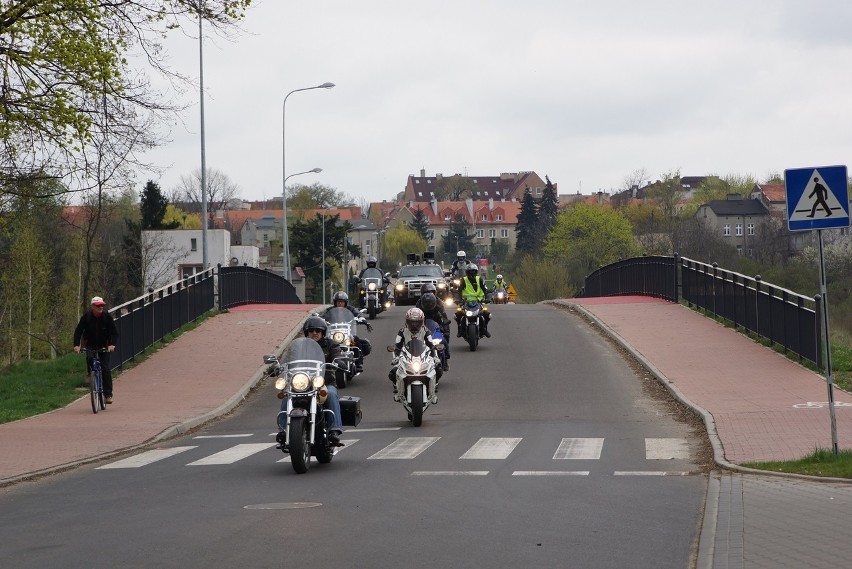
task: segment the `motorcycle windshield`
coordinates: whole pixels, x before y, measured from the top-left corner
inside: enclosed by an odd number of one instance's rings
[[[363,272],[362,278],[367,282],[371,282],[366,279],[377,279],[380,283],[383,278],[383,273],[379,270],[375,268],[368,268]]]
[[[286,360],[288,362],[304,362],[311,361],[324,363],[325,359],[323,351],[319,344],[310,338],[303,337],[294,339],[290,344]]]
[[[416,338],[409,341],[407,345],[407,349],[412,355],[417,356],[421,355],[426,349],[426,345],[424,341]]]
[[[340,307],[333,307],[328,311],[326,319],[329,325],[330,329],[333,328],[337,330],[344,328],[341,324],[346,324],[349,328],[349,334],[353,336],[357,335],[356,325],[354,321],[354,317],[351,311],[346,308]]]

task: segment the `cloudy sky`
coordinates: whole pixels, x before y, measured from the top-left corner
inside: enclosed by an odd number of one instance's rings
[[[274,199],[282,193],[282,129],[286,135],[286,174],[322,167],[323,173],[292,177],[287,184],[325,184],[366,202],[390,199],[404,187],[408,174],[465,174],[476,176],[531,170],[556,182],[560,194],[620,190],[629,174],[643,168],[653,180],[674,169],[685,175],[752,175],[762,180],[787,168],[849,163],[852,145],[852,3],[847,0],[583,0],[435,0],[416,2],[361,0],[260,0],[243,23],[243,32],[232,40],[210,37],[204,46],[206,165],[228,175],[245,199]],[[187,113],[171,130],[171,142],[146,157],[166,168],[157,180],[166,192],[200,165],[198,90],[186,93]],[[184,35],[167,43],[174,69],[198,78],[198,41]],[[286,100],[286,124],[282,126],[282,103],[288,91],[333,82],[335,88],[294,93]]]

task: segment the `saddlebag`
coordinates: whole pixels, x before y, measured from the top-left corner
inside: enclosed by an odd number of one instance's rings
[[[341,396],[339,399],[341,411],[341,416],[342,424],[345,426],[357,427],[362,418],[362,412],[360,408],[360,397],[346,396]]]

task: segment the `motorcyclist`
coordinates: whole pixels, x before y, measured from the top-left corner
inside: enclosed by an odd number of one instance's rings
[[[466,275],[462,280],[460,291],[460,295],[463,301],[474,299],[481,303],[486,302],[486,295],[491,292],[486,286],[483,280],[478,274],[478,269],[475,264],[471,263],[466,266]],[[491,337],[488,326],[491,316],[486,307],[483,305],[480,333],[486,337]],[[455,317],[458,327],[457,337],[463,337],[461,321],[464,313],[463,302],[457,307]]]
[[[357,282],[361,282],[363,280],[365,272],[370,269],[378,269],[377,264],[377,259],[373,256],[369,256],[366,261],[367,267],[360,272],[357,278]],[[390,285],[390,280],[387,275],[388,274],[383,274],[382,277],[385,292],[381,296],[381,301],[383,305],[387,300],[387,295],[388,285]]]
[[[319,344],[323,351],[326,363],[333,363],[336,358],[340,357],[341,353],[340,347],[326,336],[327,332],[327,322],[322,318],[315,315],[306,320],[303,326],[303,333],[305,337],[315,340]],[[326,369],[325,384],[328,394],[323,407],[333,412],[334,418],[329,433],[329,440],[334,444],[339,444],[343,428],[339,399],[333,369]],[[282,409],[286,409],[286,400],[282,405]]]
[[[391,369],[388,376],[393,385],[394,399],[397,402],[399,397],[396,385],[396,361],[405,345],[413,339],[421,339],[430,349],[430,355],[437,360],[437,354],[433,344],[430,332],[425,326],[425,317],[424,313],[420,308],[412,307],[406,311],[404,327],[399,330],[395,339],[394,356]]]
[[[445,360],[442,368],[445,372],[449,370],[448,362],[447,361],[450,357],[449,343],[450,331],[450,320],[446,313],[443,304],[437,298],[434,285],[427,283],[420,289],[424,291],[416,303],[416,307],[421,309],[424,313],[426,319],[432,320],[440,326],[444,339],[444,348]]]
[[[504,281],[502,274],[497,274],[495,278],[494,288],[495,290],[499,288],[507,289],[508,287],[508,283]]]
[[[462,277],[468,263],[466,259],[466,254],[464,250],[459,250],[456,255],[456,259],[453,261],[450,272],[452,276],[457,276],[460,278]]]
[[[367,322],[356,308],[349,306],[349,299],[348,294],[342,291],[338,291],[332,296],[333,306],[326,310],[324,314],[324,319],[328,322],[330,315],[331,308],[345,308],[353,314],[357,322],[366,326],[368,331],[372,331],[371,325]],[[356,373],[363,373],[363,357],[370,354],[371,350],[370,340],[359,338],[356,334],[353,338],[359,348],[360,354],[356,361]]]

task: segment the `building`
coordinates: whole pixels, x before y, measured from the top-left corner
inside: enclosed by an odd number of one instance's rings
[[[741,199],[740,194],[731,194],[727,200],[713,200],[700,206],[694,216],[719,232],[723,238],[736,248],[739,254],[744,254],[750,257],[754,256],[754,246],[760,231],[760,226],[769,220],[769,210],[759,200],[751,199]]]

